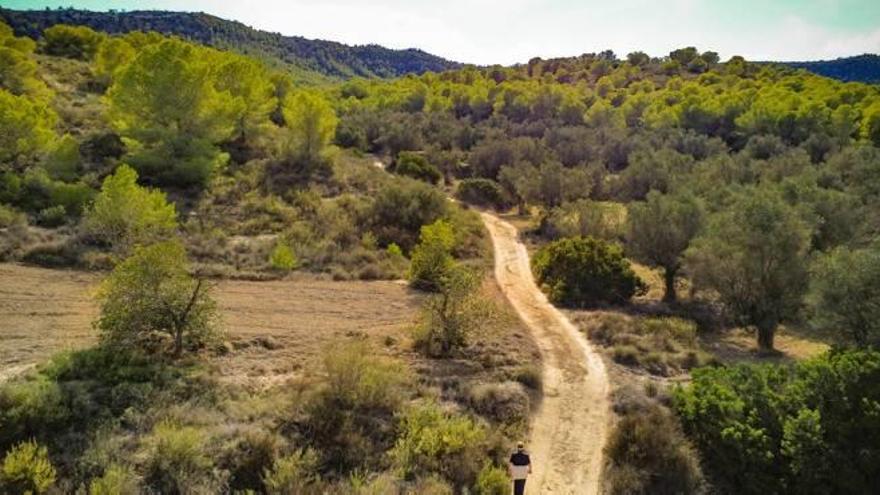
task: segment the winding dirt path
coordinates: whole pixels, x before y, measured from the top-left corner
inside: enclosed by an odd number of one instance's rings
[[[569,320],[550,303],[534,282],[526,248],[518,239],[518,232],[514,226],[489,213],[482,213],[482,218],[492,237],[495,255],[495,276],[505,295],[532,332],[542,353],[544,396],[539,410],[532,420],[528,449],[534,466],[534,472],[527,484],[527,492],[544,495],[553,494],[592,495],[600,493],[600,479],[603,462],[603,450],[610,416],[609,385],[603,361]]]

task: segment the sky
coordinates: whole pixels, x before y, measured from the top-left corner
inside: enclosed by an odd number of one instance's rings
[[[25,0],[0,0],[0,6],[15,9],[36,9],[74,6],[94,10],[125,10],[154,9],[205,12],[263,30],[353,44],[375,43],[392,48],[418,48],[455,61],[485,65],[521,63],[535,56],[545,58],[577,55],[611,49],[620,56],[639,49],[653,56],[667,55],[670,50],[685,46],[717,51],[724,59],[737,54],[752,60],[794,61],[813,60],[880,52],[880,0],[457,0],[250,0],[246,1],[170,0],[111,1],[107,0],[65,0],[60,2]]]

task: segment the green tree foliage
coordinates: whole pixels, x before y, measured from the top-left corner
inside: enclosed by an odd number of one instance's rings
[[[432,403],[412,407],[402,418],[400,436],[391,454],[395,464],[406,479],[432,474],[440,475],[457,487],[472,486],[481,468],[483,455],[480,448],[486,437],[486,432],[481,426],[468,417],[451,414],[442,410],[439,405]]]
[[[508,204],[504,191],[498,183],[490,179],[478,178],[469,178],[461,181],[456,188],[456,197],[461,200],[471,204],[499,209],[504,209]]]
[[[436,184],[444,177],[438,168],[428,162],[427,158],[423,155],[409,152],[400,152],[390,171],[397,174],[410,177],[419,180],[432,184]]]
[[[644,284],[633,271],[620,246],[590,237],[576,237],[555,241],[541,248],[533,257],[532,266],[538,283],[545,288],[551,301],[569,307],[584,307],[604,303],[626,303],[632,296],[644,290]]]
[[[186,350],[195,350],[203,346],[216,335],[216,305],[211,297],[209,284],[201,279],[194,279],[188,272],[186,254],[182,245],[175,241],[167,241],[145,247],[137,247],[131,256],[119,264],[102,284],[99,296],[101,311],[95,325],[101,333],[101,339],[104,344],[123,349],[141,349],[150,339],[160,335],[167,335],[171,341],[168,346],[175,356],[179,356]]]
[[[548,215],[542,219],[541,228],[541,233],[546,237],[553,240],[566,237],[588,236],[608,241],[616,241],[622,236],[625,219],[627,215],[625,206],[617,203],[595,201],[587,199],[581,199],[576,201],[566,203],[561,206],[550,211]]]
[[[492,304],[479,294],[480,276],[471,269],[461,265],[450,264],[439,277],[436,286],[436,294],[431,296],[425,303],[421,324],[415,329],[415,346],[430,357],[448,357],[467,345],[473,333],[488,323],[492,317]]]
[[[880,354],[874,351],[831,352],[796,365],[742,365],[730,368],[704,368],[693,372],[692,384],[675,392],[674,404],[686,432],[700,451],[705,469],[718,490],[725,493],[759,494],[768,493],[867,493],[880,483],[880,432],[877,428],[877,412],[880,407]]]
[[[31,440],[16,445],[6,454],[0,469],[0,489],[7,493],[38,494],[46,493],[56,481],[56,471],[49,458],[46,447],[38,445],[35,441]]]
[[[372,228],[380,245],[396,244],[406,252],[412,250],[419,236],[422,226],[435,222],[447,213],[448,201],[442,192],[426,184],[416,181],[407,180],[387,185],[377,192],[370,214]]]
[[[628,246],[635,258],[651,265],[663,268],[664,272],[665,288],[664,300],[673,303],[676,299],[675,281],[680,268],[683,254],[704,224],[704,207],[696,197],[684,194],[671,196],[652,191],[647,197],[645,203],[635,203],[630,206],[628,217]]]
[[[176,39],[169,39],[157,44],[148,45],[141,50],[133,61],[119,70],[108,93],[111,123],[128,142],[129,150],[127,160],[146,178],[176,185],[204,184],[213,172],[225,162],[228,156],[220,152],[216,144],[228,139],[235,130],[235,115],[241,112],[240,102],[215,88],[212,63],[215,59],[208,50]]]
[[[22,96],[17,96],[0,88],[0,167],[20,167],[32,161],[40,154],[48,150],[55,136],[53,129],[57,120],[57,116],[45,103]]]
[[[840,247],[819,257],[813,264],[809,301],[815,324],[842,333],[846,339],[860,346],[865,346],[880,340],[880,245],[868,248],[851,250],[845,247]]]
[[[94,68],[94,73],[101,83],[108,86],[112,83],[117,72],[127,64],[133,60],[137,54],[135,49],[125,38],[119,37],[110,37],[102,41],[96,54]]]
[[[752,189],[740,195],[730,209],[713,215],[703,233],[695,239],[686,254],[686,265],[697,287],[715,290],[729,310],[740,322],[757,330],[759,348],[765,351],[773,350],[773,340],[778,323],[795,315],[800,308],[807,283],[806,256],[810,232],[795,210],[785,204],[777,194],[760,189]]]
[[[90,60],[94,58],[105,35],[97,32],[85,26],[74,26],[59,24],[48,28],[43,31],[43,49],[46,54],[83,60]]]
[[[441,219],[431,224],[421,227],[419,242],[412,251],[409,275],[410,285],[421,290],[436,291],[440,289],[442,281],[454,264],[452,253],[456,243],[455,235],[451,224]]]
[[[60,139],[56,141],[53,148],[46,158],[45,167],[51,178],[70,182],[74,181],[79,177],[82,160],[80,153],[79,143],[71,135],[67,134]]]
[[[328,147],[336,132],[337,120],[334,110],[323,97],[315,93],[300,91],[286,99],[282,110],[286,127],[286,133],[282,153],[287,165],[299,175],[307,177],[319,172],[326,174],[330,172],[327,154]]]
[[[172,234],[177,227],[176,212],[174,205],[167,202],[165,194],[160,191],[142,187],[137,184],[138,175],[134,170],[126,165],[121,165],[114,174],[105,178],[100,193],[87,211],[83,220],[85,229],[90,235],[124,251],[137,244],[144,244],[165,238]]]
[[[216,89],[229,94],[237,111],[235,118],[235,128],[230,140],[242,143],[255,143],[266,137],[271,127],[270,115],[279,105],[275,94],[276,88],[268,69],[260,62],[252,58],[220,52],[214,52],[215,61],[214,74]]]
[[[17,96],[26,95],[38,98],[47,99],[50,93],[47,87],[37,75],[38,67],[33,57],[33,53],[35,46],[34,42],[28,38],[15,37],[10,27],[0,21],[0,89],[4,89]]]

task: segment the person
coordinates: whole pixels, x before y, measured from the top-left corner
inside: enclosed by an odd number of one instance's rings
[[[525,452],[524,443],[520,441],[517,444],[517,451],[511,455],[509,462],[509,474],[513,480],[514,488],[514,495],[524,495],[525,491],[525,485],[528,475],[532,473],[532,468],[529,455]]]

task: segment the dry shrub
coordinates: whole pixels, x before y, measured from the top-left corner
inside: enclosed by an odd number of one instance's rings
[[[644,408],[625,415],[612,432],[605,448],[608,464],[606,468],[605,487],[607,493],[633,495],[644,494],[673,495],[705,493],[705,483],[696,452],[685,438],[677,421],[668,411],[657,405],[652,404]]]
[[[490,383],[478,384],[470,388],[467,397],[468,402],[475,411],[494,422],[509,425],[525,424],[528,420],[530,408],[530,398],[524,389],[523,385],[517,382],[509,381],[501,383]]]

